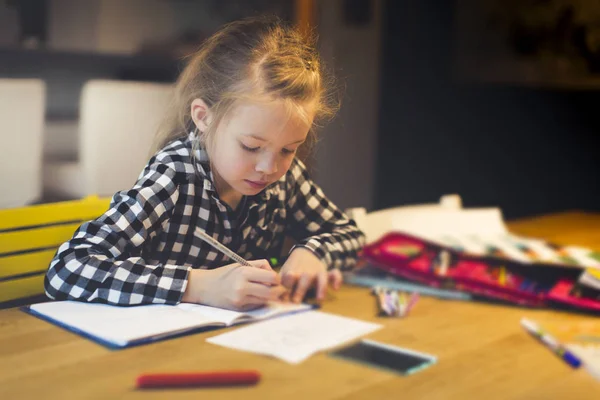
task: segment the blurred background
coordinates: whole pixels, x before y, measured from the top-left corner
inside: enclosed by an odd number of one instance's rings
[[[206,37],[228,21],[259,14],[274,14],[317,32],[322,56],[337,76],[343,105],[336,119],[320,130],[320,141],[307,160],[316,180],[341,208],[362,206],[374,210],[400,205],[437,202],[443,194],[459,193],[466,207],[499,206],[507,219],[570,210],[600,211],[600,186],[597,182],[600,117],[596,107],[600,99],[600,3],[589,0],[238,0],[0,0],[0,208],[79,198],[91,194],[106,196],[130,187],[148,159],[154,134],[172,86],[186,59]]]

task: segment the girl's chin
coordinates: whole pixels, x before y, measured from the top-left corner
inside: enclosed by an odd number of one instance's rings
[[[255,189],[249,190],[251,189],[247,189],[243,191],[240,191],[241,194],[245,196],[253,196],[258,194],[265,190],[263,189]]]

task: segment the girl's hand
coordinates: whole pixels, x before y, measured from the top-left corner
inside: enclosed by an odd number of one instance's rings
[[[273,300],[278,300],[285,292],[285,288],[281,286],[278,274],[272,269],[266,260],[250,260],[251,267],[241,265],[237,263],[231,264],[212,270],[190,270],[186,290],[182,298],[182,302],[198,303],[211,306],[235,310],[248,310],[260,307]]]
[[[318,301],[324,300],[329,282],[336,291],[342,285],[342,275],[340,271],[335,269],[328,272],[324,263],[309,250],[300,247],[293,250],[291,254],[280,270],[281,282],[289,291],[289,296],[292,301],[297,303],[303,300],[308,289],[316,285],[316,297]]]

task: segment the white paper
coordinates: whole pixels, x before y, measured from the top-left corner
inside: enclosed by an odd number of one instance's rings
[[[451,210],[442,209],[434,210],[402,210],[392,215],[392,226],[393,230],[402,231],[411,234],[428,238],[437,238],[449,233],[455,236],[478,235],[496,235],[509,233],[504,223],[500,209],[496,208],[483,208],[481,209],[473,209]]]
[[[577,356],[581,359],[584,366],[587,371],[594,377],[600,381],[600,346],[592,346],[594,345],[585,346],[574,344],[568,344],[567,347]]]
[[[207,339],[211,343],[238,350],[247,351],[272,356],[293,364],[299,363],[318,352],[341,344],[380,329],[381,325],[317,311],[310,311],[256,323]]]
[[[427,238],[430,240],[450,246],[459,246],[462,250],[472,254],[483,255],[488,254],[487,245],[481,242],[478,238],[474,236],[464,235],[457,235],[445,234],[442,239]],[[449,244],[448,241],[449,241],[454,244]]]
[[[551,262],[555,263],[560,262],[560,256],[546,241],[538,239],[517,236],[515,235],[509,235],[510,240],[518,244],[521,244],[530,249],[538,256],[540,261],[547,262]]]
[[[583,248],[578,246],[567,246],[562,248],[566,255],[574,259],[581,265],[586,267],[595,268],[600,268],[600,262],[590,256],[591,250],[587,248]]]
[[[540,261],[554,263],[564,264],[566,262],[561,259],[561,254],[570,257],[575,260],[578,265],[588,268],[600,268],[600,262],[591,256],[593,250],[577,246],[567,246],[561,247],[561,253],[558,252],[550,246],[549,246],[547,242],[539,239],[521,237],[514,235],[507,236],[508,240],[517,244],[522,244],[532,250],[538,256]]]
[[[524,263],[532,263],[534,260],[525,252],[519,248],[518,244],[511,240],[510,235],[501,235],[495,236],[482,237],[481,240],[484,243],[497,248],[503,252],[508,258]]]
[[[406,215],[422,214],[432,212],[443,211],[445,208],[438,204],[422,204],[424,205],[403,206],[371,212],[367,214],[365,209],[352,209],[352,214],[351,216],[366,235],[367,243],[373,242],[389,232],[396,230],[393,224],[393,219]]]

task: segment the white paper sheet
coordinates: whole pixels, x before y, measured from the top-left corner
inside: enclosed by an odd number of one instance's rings
[[[381,325],[344,317],[317,311],[310,311],[256,323],[207,339],[211,343],[234,349],[268,355],[281,359],[289,363],[298,364],[317,352],[333,347],[380,329]]]
[[[391,216],[393,230],[402,231],[410,234],[433,239],[438,238],[446,234],[450,234],[454,236],[460,236],[477,235],[490,236],[503,234],[507,234],[508,231],[504,223],[500,209],[496,208],[483,208],[479,209],[447,210],[442,209],[436,210],[402,210],[396,213]]]
[[[585,346],[574,344],[568,344],[567,347],[576,355],[581,358],[585,368],[594,378],[600,380],[600,346],[592,346],[594,345]]]

